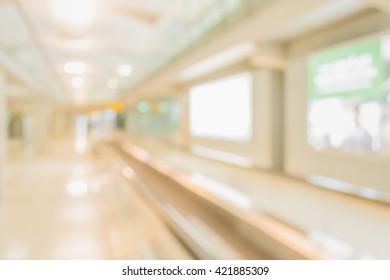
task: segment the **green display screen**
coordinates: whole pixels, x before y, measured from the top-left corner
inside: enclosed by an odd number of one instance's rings
[[[328,98],[337,96],[342,97],[350,97],[357,96],[365,98],[381,98],[384,93],[382,89],[382,84],[386,77],[386,65],[381,53],[381,40],[375,40],[334,49],[316,54],[309,58],[309,99]]]
[[[385,153],[390,156],[390,36],[384,36],[379,38],[335,48],[312,55],[308,59],[308,93],[307,140],[309,145],[317,149],[336,149],[351,153],[357,153],[376,152]]]

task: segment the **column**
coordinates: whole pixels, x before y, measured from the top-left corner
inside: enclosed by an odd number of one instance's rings
[[[260,159],[264,166],[271,169],[279,171],[283,168],[283,145],[284,135],[283,126],[284,100],[283,77],[286,64],[286,60],[283,46],[271,43],[265,43],[258,46],[257,53],[250,59],[250,63],[254,69],[254,94],[253,98],[254,108],[254,121],[257,125],[254,129],[254,135],[257,139],[258,144],[263,152]]]
[[[35,148],[35,154],[39,155],[45,152],[48,147],[50,143],[50,129],[51,111],[50,104],[46,102],[42,102],[34,104],[34,124],[33,128]]]
[[[1,202],[4,191],[5,179],[6,166],[7,154],[7,146],[8,134],[7,130],[8,118],[7,108],[6,91],[6,80],[4,71],[0,67],[0,204]]]
[[[190,134],[189,113],[189,99],[188,94],[187,92],[183,92],[180,100],[181,104],[181,109],[180,132],[179,136],[178,145],[185,149],[189,149],[190,143]]]

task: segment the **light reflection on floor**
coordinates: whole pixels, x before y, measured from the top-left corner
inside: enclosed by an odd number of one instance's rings
[[[74,151],[73,140],[53,147],[47,156],[37,158],[27,164],[21,164],[15,161],[9,165],[4,195],[0,208],[0,259],[140,259],[145,258],[184,259],[191,258],[157,216],[137,194],[132,186],[124,183],[111,173],[105,163],[94,158],[88,153],[79,154]],[[125,174],[130,175],[130,171],[126,170]]]

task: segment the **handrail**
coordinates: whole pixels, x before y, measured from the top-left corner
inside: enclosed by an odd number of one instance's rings
[[[319,247],[314,244],[302,233],[295,229],[264,214],[254,212],[250,210],[246,210],[229,204],[206,191],[192,182],[187,174],[173,169],[165,163],[153,157],[152,155],[136,146],[129,147],[128,143],[126,149],[121,151],[133,157],[138,161],[152,168],[163,176],[169,178],[194,195],[207,202],[215,208],[243,224],[255,233],[273,246],[268,246],[263,242],[265,253],[276,258],[287,259],[287,258],[310,259],[330,259],[335,257],[324,253]],[[273,253],[278,250],[277,254]]]
[[[215,213],[210,215],[213,211],[208,210],[209,205],[197,206],[203,213],[189,211],[192,217],[199,217],[199,221],[194,225],[187,220],[187,217],[182,214],[180,208],[176,209],[175,201],[163,199],[154,193],[155,189],[151,190],[150,182],[144,182],[145,177],[156,177],[156,170],[140,162],[134,158],[128,159],[128,154],[113,145],[99,145],[98,150],[105,150],[105,154],[109,154],[115,164],[114,168],[122,170],[130,168],[135,171],[136,176],[132,177],[131,182],[139,187],[142,193],[158,210],[168,225],[197,258],[202,259],[263,259],[268,258],[261,252],[249,245],[248,242],[241,237],[231,234],[230,231],[225,231],[226,227],[222,227],[226,219]],[[194,198],[188,193],[185,195],[186,190],[180,186],[174,189],[175,193],[181,189],[181,195],[175,196],[180,198],[180,202],[185,201],[185,205],[191,207],[191,203],[194,204]],[[200,221],[205,218],[212,222],[218,229],[210,228]],[[161,183],[164,177],[160,174],[156,184]],[[163,189],[164,194],[167,190],[162,183],[157,189]],[[169,183],[170,187],[175,184]],[[138,166],[134,161],[138,161]],[[201,230],[197,227],[200,226]]]

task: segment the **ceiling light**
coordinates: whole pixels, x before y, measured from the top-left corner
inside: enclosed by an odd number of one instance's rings
[[[118,66],[116,70],[118,75],[123,76],[130,76],[132,72],[132,67],[129,65],[121,65],[119,66]]]
[[[112,78],[108,80],[107,85],[109,89],[113,90],[117,89],[118,85],[118,80],[114,78]]]
[[[66,64],[65,62],[63,69],[65,73],[69,74],[78,75],[85,74],[87,69],[86,64],[82,62],[67,62]]]
[[[73,27],[84,27],[90,25],[93,21],[96,11],[96,4],[94,0],[57,0],[50,2],[50,7],[49,7],[52,18],[56,21],[62,24]]]
[[[77,181],[72,181],[68,183],[67,187],[67,191],[69,195],[77,197],[81,197],[86,195],[88,192],[88,185],[86,181],[82,180],[75,180]]]
[[[124,167],[122,170],[122,172],[123,176],[129,179],[133,178],[135,175],[135,173],[133,169],[129,167]]]
[[[79,77],[74,77],[73,79],[72,77],[71,83],[72,87],[76,89],[78,89],[82,87],[83,87],[84,83],[84,82],[83,78]]]

